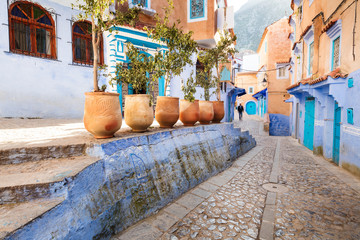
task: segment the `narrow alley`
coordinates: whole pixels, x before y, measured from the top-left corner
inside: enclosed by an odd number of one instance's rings
[[[173,203],[159,211],[156,215],[144,220],[112,238],[114,239],[232,239],[360,239],[360,181],[344,170],[325,160],[321,157],[314,156],[312,152],[290,137],[269,137],[262,130],[262,123],[258,120],[248,118],[240,122],[236,120],[235,125],[249,131],[256,138],[257,146],[249,152],[235,161],[232,167],[208,180],[190,191]]]

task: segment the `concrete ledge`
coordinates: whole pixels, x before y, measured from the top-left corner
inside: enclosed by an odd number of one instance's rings
[[[184,128],[127,138],[94,145],[86,150],[88,154],[101,159],[86,168],[77,175],[75,179],[68,184],[67,196],[65,200],[54,208],[15,232],[11,233],[6,239],[93,239],[106,238],[121,231],[138,221],[152,214],[210,177],[231,166],[234,160],[254,147],[256,143],[249,133],[234,129],[232,124],[217,124]],[[203,197],[198,195],[207,193],[196,191],[194,199]],[[211,191],[209,186],[200,187],[206,191]]]

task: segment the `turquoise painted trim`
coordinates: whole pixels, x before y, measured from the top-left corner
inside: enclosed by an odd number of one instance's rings
[[[353,108],[348,108],[347,111],[347,122],[350,124],[354,125],[353,114]]]
[[[125,57],[120,55],[112,54],[110,54],[110,57],[114,57],[122,59],[125,59]]]
[[[122,85],[121,84],[117,84],[117,93],[119,93],[119,98],[121,109],[121,111],[123,111],[123,107],[121,106],[123,106],[122,101]]]
[[[334,42],[338,39],[340,39],[341,42],[340,36],[336,37],[332,42],[332,51],[331,58],[332,56],[331,65],[331,71],[335,70],[334,69]],[[340,49],[341,45],[340,47],[340,41],[339,44],[339,59],[340,57]]]
[[[192,15],[191,7],[194,0],[190,0],[190,18],[191,20],[196,19],[204,18],[205,16],[205,6],[206,8],[205,4],[205,0],[201,0],[203,1],[203,7],[204,7],[203,9],[202,16],[194,17]]]
[[[305,102],[305,111],[304,130],[304,143],[303,141],[304,146],[311,150],[313,150],[314,136],[315,113],[315,99],[311,97],[312,98],[307,98]]]
[[[114,31],[120,31],[124,33],[127,33],[137,35],[143,37],[148,37],[147,33],[145,32],[138,31],[130,29],[117,26],[115,26],[111,29]]]
[[[340,146],[340,133],[341,115],[341,109],[338,105],[338,102],[335,102],[334,115],[334,124],[333,143],[333,162],[335,162],[338,166],[339,164]]]
[[[231,75],[229,70],[225,67],[221,73],[221,81],[227,81],[231,80]]]
[[[160,79],[159,77],[158,83],[159,87],[159,96],[164,96],[165,88],[165,79],[163,75]]]
[[[138,39],[128,37],[119,35],[115,35],[115,38],[130,42],[134,45],[136,45],[148,48],[155,49],[160,48],[164,48],[164,46],[160,44],[149,42],[148,42]]]
[[[354,82],[353,78],[349,78],[348,81],[348,88],[352,88],[354,86]]]

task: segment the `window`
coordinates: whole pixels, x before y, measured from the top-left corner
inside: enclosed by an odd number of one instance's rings
[[[88,65],[93,65],[93,61],[94,57],[92,43],[92,30],[91,23],[86,21],[84,21],[74,22],[73,27],[73,62]],[[102,40],[100,40],[99,51],[99,64],[103,64],[103,46]]]
[[[288,67],[289,63],[278,63],[277,65],[276,63],[277,73],[277,79],[285,79],[289,77],[288,71]]]
[[[43,8],[39,5],[29,2],[23,1],[14,3],[10,6],[9,13],[10,41],[10,49],[12,52],[46,58],[56,59],[56,54],[55,27],[54,22],[50,14]]]
[[[248,90],[248,94],[253,94],[254,92],[254,87],[249,87]]]
[[[332,64],[332,70],[333,70],[340,66],[340,37],[338,37],[334,40],[333,41],[333,47]]]
[[[308,76],[311,76],[313,71],[313,65],[314,49],[314,42],[312,42],[309,46],[309,60],[308,65],[309,63],[308,70]]]
[[[303,6],[301,4],[298,8],[298,13],[299,21],[303,20],[302,19],[303,10]]]
[[[148,7],[148,0],[132,0],[132,4],[135,5],[139,5],[144,7]]]
[[[204,16],[205,11],[204,6],[204,0],[190,0],[191,2],[190,18],[193,19],[205,17]]]

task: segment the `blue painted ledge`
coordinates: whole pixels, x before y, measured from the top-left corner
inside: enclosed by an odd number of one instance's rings
[[[256,142],[248,132],[242,132],[230,123],[205,125],[178,129],[123,139],[119,139],[99,145],[93,145],[87,149],[88,155],[98,156],[101,160],[89,166],[77,175],[74,180],[67,184],[67,196],[63,202],[43,215],[12,234],[6,239],[106,239],[160,209],[203,181],[229,167],[234,160],[255,146]]]

